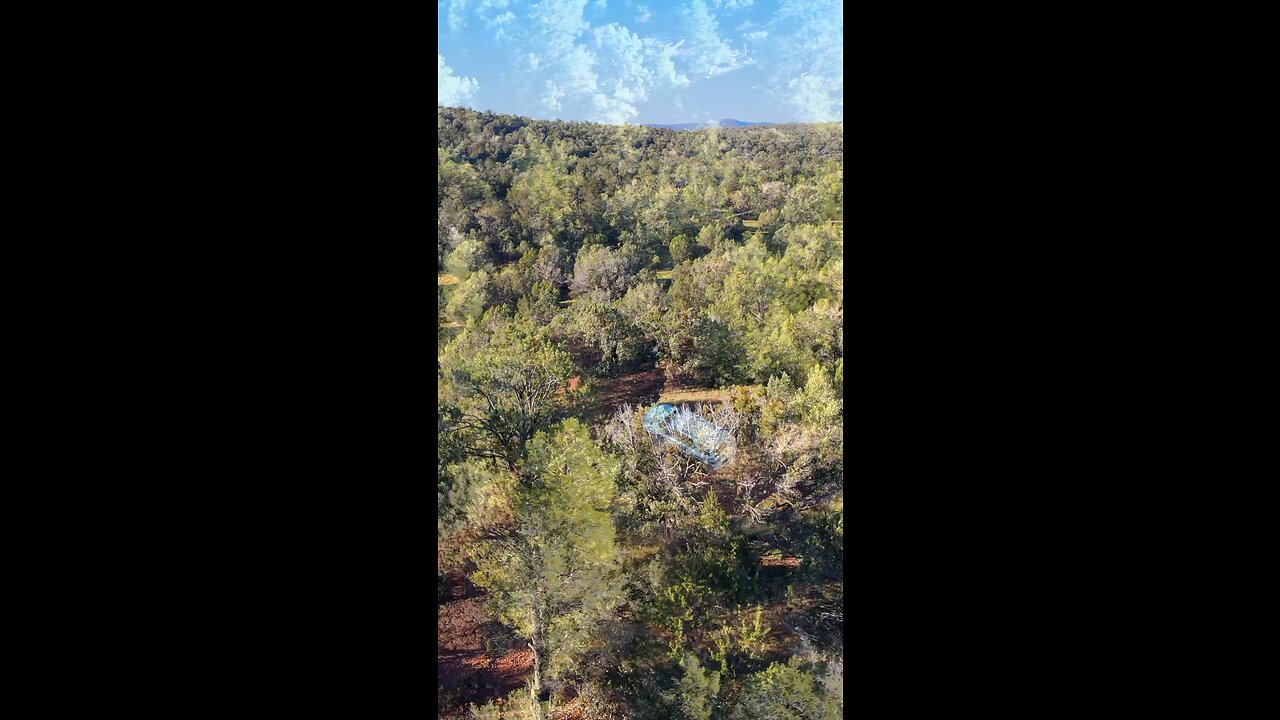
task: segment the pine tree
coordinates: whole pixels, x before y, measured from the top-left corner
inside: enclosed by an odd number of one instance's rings
[[[500,617],[528,640],[533,653],[533,674],[530,693],[537,700],[545,695],[549,678],[580,661],[591,647],[591,629],[622,600],[617,574],[618,560],[609,508],[615,497],[618,461],[597,448],[580,421],[569,419],[535,435],[528,445],[527,476],[514,490],[515,525],[506,536],[492,538],[478,548],[473,582],[490,590]]]

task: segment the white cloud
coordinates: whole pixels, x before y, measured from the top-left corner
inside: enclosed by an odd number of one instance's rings
[[[579,35],[590,27],[583,19],[583,13],[588,0],[539,0],[530,7],[530,30],[532,38],[546,55],[551,55],[568,50]]]
[[[806,75],[790,80],[787,85],[789,92],[789,102],[797,111],[800,120],[811,122],[827,122],[840,120],[842,116],[841,110],[842,102],[833,92],[839,90],[841,82],[814,75]]]
[[[515,19],[514,13],[508,11],[487,19],[485,25],[487,29],[492,29],[496,27],[494,38],[495,42],[501,43],[505,39],[509,37],[504,26],[512,23]]]
[[[465,16],[467,8],[468,0],[450,0],[447,12],[447,22],[450,28],[454,33],[466,27],[466,20]]]
[[[571,46],[561,57],[555,59],[551,65],[552,70],[564,85],[564,90],[569,94],[574,94],[590,92],[596,90],[597,86],[595,69],[596,55],[583,46]]]
[[[478,88],[478,83],[475,79],[454,75],[452,69],[447,66],[443,55],[438,54],[438,105],[451,107],[460,106],[466,106]]]
[[[688,69],[695,75],[708,78],[740,68],[749,62],[744,56],[740,57],[740,53],[732,49],[719,34],[718,24],[703,0],[691,0],[688,6],[681,11],[683,27],[688,39],[688,47],[679,54],[687,58]]]
[[[696,64],[700,75],[718,74],[741,65],[746,58],[722,40],[704,0],[700,0],[702,16],[694,14],[696,37],[673,45],[640,34],[615,22],[592,28],[585,16],[597,13],[598,0],[534,0],[528,4],[504,0],[469,0],[476,13],[482,13],[486,26],[497,31],[494,36],[508,44],[512,67],[512,100],[528,107],[528,115],[552,114],[609,123],[634,122],[644,104],[660,97],[665,108],[680,107],[680,99],[675,91],[690,84],[689,49],[694,48],[710,61]],[[633,5],[641,18],[653,15],[648,5]],[[714,43],[707,42],[709,29]],[[461,89],[474,91],[468,84]]]
[[[485,28],[490,29],[499,25],[499,35],[503,34],[500,26],[516,18],[510,11],[506,11],[509,5],[509,0],[475,0],[474,14],[485,22]]]
[[[673,58],[677,53],[679,44],[672,46],[664,44],[656,40],[645,38],[646,61],[656,85],[661,86],[683,87],[690,84],[690,80],[677,70]]]
[[[675,89],[687,85],[690,80],[678,71],[673,60],[675,49],[652,38],[643,38],[626,28],[615,24],[593,29],[595,64],[597,87],[589,102],[591,120],[618,124],[631,120],[639,114],[638,105],[648,101],[653,91]]]
[[[756,71],[740,80],[744,88],[755,84],[754,94],[766,94],[785,119],[808,121],[840,120],[843,108],[843,8],[841,0],[779,0],[763,4],[752,0],[679,0],[674,37],[646,37],[644,30],[660,19],[650,0],[625,0],[613,3],[613,14],[622,13],[633,18],[592,28],[593,24],[605,22],[607,0],[438,0],[442,23],[442,41],[445,31],[488,43],[505,57],[509,77],[500,83],[522,114],[579,118],[609,123],[634,122],[641,112],[665,115],[682,110],[682,87],[751,65]],[[439,101],[460,105],[474,102],[479,84],[475,78],[455,74],[440,55]],[[701,114],[706,103],[700,98],[688,108]],[[720,117],[733,111],[726,109],[707,113]]]
[[[777,13],[768,26],[772,42],[756,46],[768,52],[767,64],[775,97],[792,107],[801,121],[832,121],[842,119],[843,63],[843,6],[841,0],[782,0]]]
[[[537,73],[543,75],[545,91],[541,99],[543,108],[550,110],[561,110],[563,98],[595,89],[595,79],[593,71],[594,56],[576,43],[577,38],[590,26],[582,18],[588,0],[540,0],[529,7],[528,21],[520,30],[520,43],[529,51],[528,62],[521,69],[530,73]]]
[[[582,21],[582,12],[590,7],[587,0],[546,0],[536,5],[530,23],[516,22],[506,26],[517,43],[520,60],[517,64],[528,97],[543,112],[615,124],[634,120],[640,113],[639,106],[650,100],[655,91],[678,89],[689,84],[689,78],[678,69],[675,59],[677,47],[644,37],[616,23],[593,28]],[[664,93],[666,102],[678,101],[669,93]]]
[[[598,91],[591,99],[594,117],[604,122],[619,124],[639,113],[634,104],[646,100],[648,87],[651,83],[651,72],[645,63],[645,42],[638,36],[615,23],[594,30],[595,49],[599,62]]]
[[[638,114],[637,109],[632,105],[620,99],[601,94],[593,96],[591,103],[591,121],[619,125],[624,123]]]
[[[543,100],[545,106],[549,109],[554,111],[560,109],[559,99],[565,95],[553,81],[548,80],[545,84],[546,91]]]

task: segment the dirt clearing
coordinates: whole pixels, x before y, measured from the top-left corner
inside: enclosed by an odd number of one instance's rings
[[[438,699],[441,718],[466,718],[468,703],[483,704],[496,698],[505,698],[510,692],[523,686],[532,668],[532,652],[517,636],[499,623],[485,609],[486,596],[460,572],[451,572],[449,576],[453,597],[438,608]]]

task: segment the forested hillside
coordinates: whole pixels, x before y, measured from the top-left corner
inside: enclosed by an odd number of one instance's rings
[[[442,717],[547,718],[836,718],[843,707],[843,208],[843,125],[836,124],[719,128],[691,132],[547,121],[440,107],[438,114],[438,468],[439,700]],[[690,406],[730,434],[736,451],[729,464],[714,470],[647,431],[641,416],[658,399]]]

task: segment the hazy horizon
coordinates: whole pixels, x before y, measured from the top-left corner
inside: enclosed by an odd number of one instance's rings
[[[529,115],[501,111],[490,108],[471,107],[458,105],[437,105],[443,109],[463,109],[476,112],[487,112],[497,115],[513,115],[539,121],[587,122],[598,124],[633,125],[641,126],[664,125],[705,125],[710,127],[709,123],[716,123],[726,120],[732,120],[749,123],[754,126],[808,124],[841,123],[844,120],[818,121],[763,121],[745,118],[732,118],[728,117],[694,123],[690,122],[672,121],[637,122],[625,121],[621,123],[605,123],[593,120],[577,120],[569,118],[555,118],[547,116]]]

